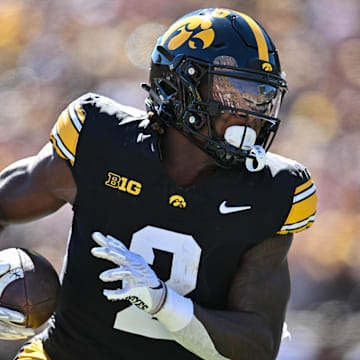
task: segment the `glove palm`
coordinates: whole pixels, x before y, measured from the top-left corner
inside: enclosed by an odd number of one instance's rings
[[[123,288],[114,290],[104,290],[104,294],[108,300],[127,300],[141,309],[152,314],[156,313],[161,307],[165,299],[166,292],[166,288],[164,284],[146,262],[142,256],[133,252],[129,251],[123,243],[109,235],[105,236],[98,232],[92,234],[94,240],[100,247],[92,248],[91,253],[96,257],[111,261],[119,267],[107,270],[100,274],[99,277],[103,282],[123,281]]]

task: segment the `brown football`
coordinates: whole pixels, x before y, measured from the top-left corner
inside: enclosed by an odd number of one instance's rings
[[[0,306],[21,312],[25,315],[25,326],[35,329],[44,324],[55,310],[60,290],[60,282],[56,271],[51,264],[46,258],[32,250],[17,248],[10,248],[0,251],[0,262],[10,264],[10,270],[0,277]]]

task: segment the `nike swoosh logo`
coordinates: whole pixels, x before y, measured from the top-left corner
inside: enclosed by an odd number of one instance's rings
[[[228,201],[224,201],[220,204],[219,208],[219,212],[222,214],[226,214],[243,211],[251,209],[251,207],[250,205],[244,206],[227,206],[226,203]]]

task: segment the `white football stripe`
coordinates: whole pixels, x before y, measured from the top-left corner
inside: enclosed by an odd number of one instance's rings
[[[24,278],[24,274],[22,269],[21,267],[16,269],[16,273],[13,271],[7,273],[0,278],[0,297],[1,297],[3,292],[10,283],[20,278]]]
[[[10,267],[10,264],[8,263],[0,263],[0,276],[4,274],[9,271]]]
[[[0,277],[0,297],[7,286],[16,279],[23,278],[24,274],[19,254],[18,249],[14,248],[10,248],[2,251],[0,253],[1,262],[4,263],[5,260],[10,266],[9,271],[4,274]]]
[[[303,192],[293,197],[293,203],[296,203],[302,200],[307,197],[308,197],[312,194],[315,193],[316,189],[315,185],[313,184],[310,188]]]

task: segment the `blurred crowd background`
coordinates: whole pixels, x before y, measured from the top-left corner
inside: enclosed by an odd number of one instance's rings
[[[312,228],[296,236],[289,259],[293,283],[287,321],[293,339],[283,342],[278,359],[283,360],[360,360],[360,198],[359,193],[360,165],[360,0],[184,0],[180,1],[156,0],[64,0],[60,1],[40,0],[0,0],[0,169],[18,159],[33,155],[47,142],[49,133],[58,115],[73,99],[89,91],[109,96],[124,104],[142,108],[145,92],[138,87],[140,82],[146,81],[151,50],[157,38],[174,20],[195,9],[207,7],[225,7],[245,12],[263,24],[278,47],[283,69],[286,73],[290,91],[284,102],[281,115],[283,121],[272,150],[301,162],[310,168],[318,190],[319,202],[317,219]],[[0,239],[0,249],[16,246],[32,248],[47,256],[60,272],[71,216],[71,208],[66,206],[55,214],[39,221],[8,227]],[[20,343],[0,341],[0,360],[10,360]]]

